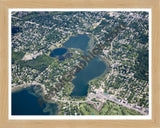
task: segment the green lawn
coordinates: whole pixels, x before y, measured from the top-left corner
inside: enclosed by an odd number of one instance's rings
[[[107,101],[106,104],[104,104],[102,108],[99,112],[93,107],[94,106],[87,103],[80,104],[80,108],[81,114],[86,115],[94,115],[92,114],[97,115],[139,115],[141,114],[133,110],[125,108],[126,107],[121,106],[109,101]]]

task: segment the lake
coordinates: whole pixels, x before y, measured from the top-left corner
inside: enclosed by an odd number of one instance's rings
[[[71,96],[87,96],[88,88],[89,87],[88,82],[93,79],[103,74],[107,68],[109,70],[107,65],[106,65],[104,61],[101,60],[99,56],[98,56],[91,60],[85,68],[78,73],[74,74],[76,75],[76,77],[72,82],[75,86],[71,94]],[[82,34],[84,35],[79,35],[72,37],[68,38],[70,39],[64,43],[64,46],[68,48],[78,48],[82,50],[86,55],[89,48],[89,44],[88,43],[90,39],[87,34]]]
[[[88,36],[89,35],[84,34],[83,35],[79,35],[70,37],[68,41],[65,42],[63,46],[67,47],[68,48],[76,48],[81,49],[86,55],[87,51],[88,47],[89,49],[88,43],[90,39]]]
[[[57,48],[53,50],[50,55],[52,57],[61,56],[67,52],[67,49],[65,48]]]
[[[52,104],[44,103],[44,104],[41,108],[40,106],[37,99],[39,98],[35,96],[28,92],[31,90],[28,88],[26,89],[21,90],[23,91],[14,92],[12,93],[11,112],[12,115],[50,115],[50,111],[52,111],[52,115],[56,115],[58,109],[56,104]],[[52,110],[49,109],[53,108],[52,109]]]
[[[106,69],[106,66],[104,62],[99,60],[98,56],[97,58],[96,56],[94,59],[90,61],[86,67],[78,73],[77,72],[76,77],[77,78],[73,79],[72,83],[76,86],[75,87],[72,92],[71,96],[87,96],[88,88],[89,87],[88,82],[93,79],[103,74]]]
[[[33,88],[29,87],[31,88],[24,89],[21,91],[12,93],[12,108],[11,106],[12,111],[12,115],[56,115],[58,110],[58,106],[57,104],[45,103],[42,108],[40,106],[37,99],[39,98],[29,92],[35,93],[31,91],[33,91]],[[74,74],[76,75],[76,77],[72,82],[75,86],[71,94],[71,96],[87,96],[88,88],[89,87],[88,82],[93,79],[104,74],[105,71],[109,69],[105,63],[105,62],[101,61],[99,56],[98,56],[91,60],[85,68],[78,73]],[[54,57],[58,56],[62,56],[67,52],[67,48],[77,48],[81,49],[84,53],[85,54],[87,54],[87,49],[89,49],[88,43],[90,39],[88,36],[89,35],[83,34],[85,35],[79,35],[72,37],[68,38],[70,39],[64,43],[64,47],[66,48],[59,48],[55,49],[51,52],[50,56]],[[38,90],[38,89],[39,88],[35,89]]]

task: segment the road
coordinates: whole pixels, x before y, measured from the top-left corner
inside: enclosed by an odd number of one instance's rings
[[[145,109],[140,110],[136,108],[132,107],[136,105],[132,104],[129,104],[125,102],[127,101],[122,101],[124,100],[120,101],[115,99],[115,96],[111,95],[107,95],[103,93],[97,93],[95,94],[91,94],[88,98],[88,100],[90,100],[94,98],[98,98],[97,97],[99,98],[108,100],[116,103],[117,104],[121,105],[129,109],[135,110],[136,111],[144,115],[145,115],[149,114],[145,112],[144,113]]]

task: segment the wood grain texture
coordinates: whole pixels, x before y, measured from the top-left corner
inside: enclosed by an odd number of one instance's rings
[[[69,0],[71,1],[65,0],[0,0],[0,128],[44,128],[42,127],[49,128],[83,128],[81,127],[88,128],[94,128],[99,127],[104,128],[108,127],[111,128],[115,128],[119,127],[120,128],[124,127],[137,128],[160,128],[160,70],[160,31],[160,0],[102,0]],[[152,120],[57,120],[8,120],[8,9],[11,8],[151,8],[152,10]]]

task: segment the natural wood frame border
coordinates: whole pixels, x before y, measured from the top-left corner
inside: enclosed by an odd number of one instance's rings
[[[73,0],[69,1],[61,0],[52,0],[54,1],[46,0],[8,0],[0,0],[0,87],[1,85],[0,92],[0,128],[9,128],[11,127],[22,128],[49,127],[47,128],[53,127],[74,127],[78,128],[83,127],[91,128],[98,127],[137,127],[135,128],[142,127],[149,128],[151,127],[156,128],[160,127],[160,86],[159,88],[160,83],[160,79],[157,78],[160,77],[160,67],[158,67],[160,63],[160,59],[158,58],[160,54],[160,50],[158,49],[160,46],[157,41],[160,41],[159,33],[160,35],[160,1],[158,0],[114,0],[116,1],[108,0],[88,0],[90,1],[84,0]],[[73,120],[35,120],[9,120],[8,117],[8,40],[8,16],[9,8],[151,8],[152,10],[152,120]]]

